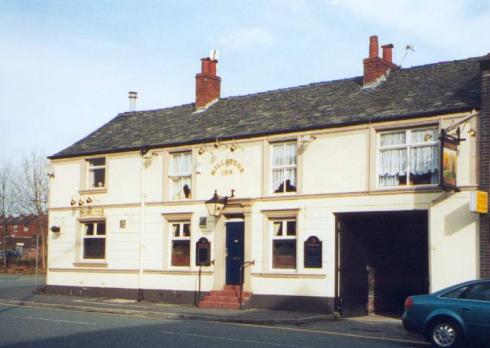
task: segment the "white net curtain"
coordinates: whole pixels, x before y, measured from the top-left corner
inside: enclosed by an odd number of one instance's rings
[[[439,156],[438,133],[437,128],[431,128],[429,129],[421,129],[382,134],[380,136],[378,175],[379,175],[379,187],[392,187],[410,185],[433,184],[437,184],[439,180],[439,169],[440,163]]]
[[[177,199],[190,198],[191,188],[192,160],[191,152],[184,152],[184,153],[171,154],[169,173],[169,176],[171,184],[171,191],[170,191],[172,199]]]
[[[285,143],[283,144],[275,144],[272,148],[272,191],[276,193],[283,192],[292,192],[296,191],[296,167],[297,147],[296,143]]]

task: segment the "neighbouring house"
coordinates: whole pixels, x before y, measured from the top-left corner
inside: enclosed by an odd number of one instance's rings
[[[198,303],[203,307],[236,308],[240,306],[330,312],[338,309],[345,315],[401,310],[406,295],[431,291],[468,279],[490,276],[490,226],[484,192],[490,187],[490,55],[401,69],[392,62],[393,45],[382,45],[382,57],[378,53],[378,38],[370,37],[368,58],[358,62],[365,67],[362,76],[234,97],[220,98],[221,79],[217,74],[217,59],[203,57],[201,71],[196,76],[196,102],[157,110],[124,112],[78,142],[50,157],[54,175],[50,178],[49,240],[47,292],[122,297],[177,303]]]
[[[0,250],[3,250],[4,236],[3,232],[5,227],[7,231],[5,235],[5,241],[6,249],[11,256],[15,256],[16,259],[29,260],[35,260],[36,256],[36,236],[41,234],[39,222],[44,226],[44,232],[47,228],[48,219],[47,215],[38,216],[30,214],[29,215],[7,216],[4,218],[0,217]],[[39,256],[42,255],[42,247],[41,239],[39,236],[38,247]]]

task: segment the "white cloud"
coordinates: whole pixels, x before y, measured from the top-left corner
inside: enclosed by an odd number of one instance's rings
[[[221,37],[218,41],[220,48],[228,50],[242,50],[254,48],[266,48],[270,46],[274,43],[275,39],[274,35],[269,31],[262,27],[246,27],[231,32]]]

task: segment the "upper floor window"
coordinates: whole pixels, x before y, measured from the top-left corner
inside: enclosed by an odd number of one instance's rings
[[[183,199],[191,199],[191,189],[192,167],[192,155],[190,151],[186,152],[175,153],[170,155],[170,165],[169,169],[170,189],[170,197],[172,200]]]
[[[272,144],[272,193],[296,192],[296,179],[297,175],[296,171],[297,163],[297,146],[296,142],[290,142],[286,143]]]
[[[440,152],[437,127],[432,127],[428,128],[420,128],[405,130],[400,130],[380,133],[378,139],[378,184],[380,188],[438,184],[439,182]]]
[[[23,231],[26,232],[30,231],[29,230],[29,225],[25,224],[24,225]]]
[[[93,158],[87,160],[88,164],[88,188],[105,188],[106,166],[106,160],[103,156],[99,158]]]

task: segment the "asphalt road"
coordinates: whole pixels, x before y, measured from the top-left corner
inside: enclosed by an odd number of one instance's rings
[[[148,346],[169,347],[302,347],[422,347],[427,345],[409,336],[401,329],[400,320],[385,318],[364,318],[348,320],[335,320],[314,322],[299,326],[273,326],[234,324],[192,320],[172,320],[122,315],[116,315],[12,305],[4,303],[0,305],[0,347],[109,347],[114,348]],[[33,277],[0,275],[0,300],[12,298],[28,300],[32,297]]]
[[[38,308],[0,305],[0,347],[136,347],[140,346],[157,347],[268,347],[418,347],[423,345],[402,340],[374,338],[361,334],[344,332],[322,328],[260,326],[193,321],[167,320],[118,315],[111,315]]]

